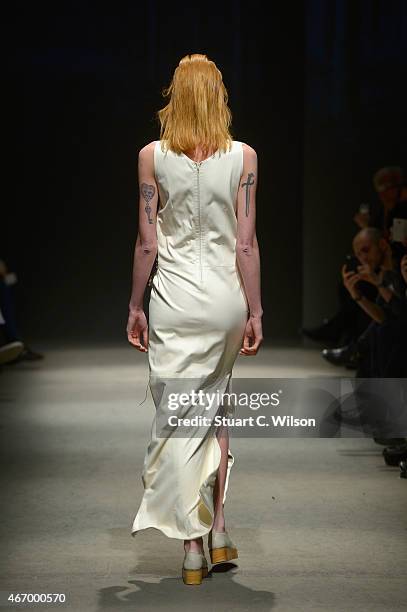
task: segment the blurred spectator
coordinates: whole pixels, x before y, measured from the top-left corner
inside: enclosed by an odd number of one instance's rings
[[[5,325],[5,320],[0,309],[0,366],[4,364],[8,363],[14,360],[21,354],[24,349],[24,344],[20,341],[11,342],[7,342],[5,333],[4,329]]]
[[[366,228],[359,231],[355,237],[353,243],[354,252],[360,263],[356,271],[347,271],[344,265],[342,272],[344,284],[351,297],[366,313],[371,319],[371,323],[359,339],[357,344],[362,357],[358,368],[357,377],[387,377],[402,378],[407,375],[407,316],[406,285],[398,267],[395,267],[390,245],[377,228]],[[372,284],[378,289],[377,298],[373,301],[361,291],[360,284],[362,280]]]
[[[25,360],[34,360],[43,359],[43,355],[30,349],[20,335],[18,330],[15,309],[14,297],[12,287],[17,281],[17,276],[13,273],[8,271],[5,261],[0,259],[0,306],[3,324],[1,326],[0,342],[3,347],[4,362],[10,363],[10,364]],[[16,354],[14,359],[7,359],[13,349]],[[19,351],[19,344],[23,344],[23,349]],[[11,347],[7,349],[7,345],[11,345]]]
[[[384,237],[393,243],[392,246],[394,254],[400,259],[406,253],[407,241],[407,236],[405,235],[404,240],[399,241],[394,239],[393,234],[393,225],[395,219],[402,219],[407,220],[407,189],[403,168],[396,166],[380,168],[374,175],[373,180],[374,187],[379,199],[379,200],[369,207],[369,211],[361,212],[357,213],[354,218],[355,222],[362,228],[367,227],[375,227],[382,231]]]
[[[343,284],[338,288],[339,310],[335,315],[316,328],[301,330],[304,335],[314,340],[334,343],[342,340],[343,346],[323,350],[322,355],[333,364],[356,369],[356,378],[374,378],[373,383],[386,392],[382,397],[390,397],[389,390],[396,394],[386,407],[379,402],[374,406],[371,398],[364,404],[361,389],[355,395],[357,406],[350,412],[340,411],[338,416],[343,423],[358,426],[370,424],[375,442],[387,446],[382,452],[387,465],[400,465],[401,477],[407,478],[407,438],[390,437],[402,432],[398,426],[400,415],[405,411],[407,370],[407,186],[402,168],[393,166],[379,169],[373,176],[373,182],[378,198],[372,205],[363,204],[353,219],[361,229],[352,241],[356,261],[350,257],[342,269]],[[395,386],[391,379],[396,379],[401,382]]]
[[[396,265],[407,251],[407,234],[400,240],[393,230],[394,220],[407,220],[407,188],[403,171],[401,167],[385,167],[377,171],[373,177],[373,182],[378,198],[378,202],[368,207],[364,206],[353,218],[360,228],[375,227],[383,232],[383,237],[389,240]],[[322,353],[323,357],[335,365],[345,365],[350,368],[357,368],[357,360],[356,341],[371,322],[365,310],[357,307],[341,282],[338,287],[338,297],[339,307],[337,312],[333,317],[324,319],[323,324],[313,328],[302,328],[301,332],[305,336],[313,340],[333,345],[338,348],[324,349]],[[376,287],[361,280],[359,285],[365,296],[371,301],[375,300],[377,293]]]
[[[376,385],[386,390],[386,378],[397,379],[397,384],[392,380],[383,397],[393,397],[391,404],[387,407],[379,400],[376,407],[370,401],[367,406],[362,403],[358,410],[359,414],[352,416],[350,420],[345,414],[340,415],[342,422],[349,423],[355,421],[369,423],[373,430],[377,426],[382,438],[374,437],[375,442],[388,446],[382,452],[387,465],[400,465],[401,477],[406,477],[406,466],[401,464],[407,460],[407,443],[405,438],[397,438],[385,437],[385,430],[393,432],[401,414],[405,411],[407,363],[407,255],[403,257],[399,266],[390,246],[377,228],[365,228],[358,233],[353,241],[354,251],[361,264],[356,271],[347,271],[344,266],[342,270],[344,283],[353,300],[368,313],[372,320],[366,331],[362,334],[357,343],[360,359],[356,376],[360,378],[376,378]],[[360,282],[363,278],[378,288],[378,298],[373,302],[366,298],[360,290]]]

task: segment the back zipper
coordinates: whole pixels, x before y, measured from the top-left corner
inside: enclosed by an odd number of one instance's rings
[[[199,172],[202,162],[194,162],[197,170],[197,188],[198,210],[199,233],[199,256],[200,278],[201,283],[202,281],[202,238],[201,217],[200,194]]]

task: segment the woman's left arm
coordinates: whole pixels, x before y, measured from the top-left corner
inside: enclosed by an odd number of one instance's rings
[[[147,352],[148,342],[148,329],[147,322],[143,308],[143,299],[149,276],[157,254],[157,244],[156,221],[158,202],[158,190],[155,178],[154,167],[154,152],[155,142],[151,142],[140,150],[138,160],[139,204],[139,220],[138,233],[134,253],[132,281],[132,291],[129,306],[129,316],[127,328],[128,340],[140,351]]]

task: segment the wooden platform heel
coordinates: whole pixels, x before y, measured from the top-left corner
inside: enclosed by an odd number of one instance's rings
[[[202,583],[202,579],[208,577],[208,566],[206,558],[202,553],[193,551],[185,552],[184,561],[182,571],[183,582],[188,585],[199,585]]]
[[[230,538],[227,532],[218,532],[210,531],[208,538],[208,546],[212,563],[215,564],[229,561],[238,557],[238,552],[236,546]]]

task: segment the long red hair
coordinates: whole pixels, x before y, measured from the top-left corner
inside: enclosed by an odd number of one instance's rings
[[[225,151],[231,148],[232,138],[230,128],[232,116],[228,104],[228,94],[223,81],[222,74],[213,61],[209,60],[205,54],[191,54],[183,57],[175,71],[170,85],[162,91],[163,96],[169,99],[168,104],[156,113],[161,124],[160,137],[163,149],[167,148],[177,153],[193,150],[199,146],[205,151]]]

